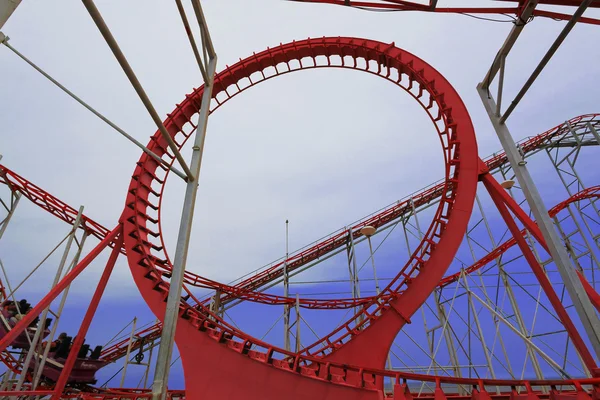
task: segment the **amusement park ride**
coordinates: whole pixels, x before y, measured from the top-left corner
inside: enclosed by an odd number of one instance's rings
[[[515,17],[512,29],[477,89],[504,151],[483,159],[478,152],[475,130],[462,99],[445,77],[423,60],[391,43],[351,37],[327,37],[294,41],[256,53],[217,73],[217,57],[199,0],[190,0],[194,13],[191,23],[180,0],[174,0],[204,82],[163,119],[156,111],[93,0],[81,0],[159,130],[143,145],[86,103],[18,51],[3,32],[0,36],[3,49],[14,53],[143,151],[134,168],[121,217],[107,228],[2,164],[0,179],[10,193],[0,231],[1,238],[23,197],[72,226],[52,289],[35,305],[19,299],[4,274],[0,292],[0,360],[6,367],[0,386],[0,397],[56,398],[329,399],[506,399],[586,400],[600,398],[600,295],[596,292],[600,252],[600,186],[585,186],[576,166],[580,154],[600,144],[600,113],[579,116],[516,144],[505,123],[576,23],[599,25],[600,20],[582,16],[588,7],[600,7],[599,0],[486,1],[483,8],[438,7],[438,1],[371,0],[297,0],[373,10],[454,13],[474,15],[507,14]],[[422,106],[440,140],[444,162],[444,179],[228,285],[185,271],[208,116],[238,94],[262,82],[292,72],[317,68],[345,68],[377,75],[406,92]],[[84,341],[118,257],[125,257],[141,295],[160,322],[135,330],[105,347],[88,345]],[[528,22],[536,16],[568,22],[508,107],[502,107],[507,56]],[[289,291],[292,278],[343,251],[346,255],[352,298],[291,296]],[[103,252],[111,253],[77,333],[58,336],[57,327],[70,285]],[[243,302],[282,306],[284,330],[283,348],[249,335],[228,319],[227,311]],[[174,256],[167,255],[161,223],[161,205],[170,172],[187,184]],[[399,226],[406,238],[406,263],[394,266],[394,277],[377,276],[372,239]],[[569,196],[548,211],[526,165],[534,155],[545,153]],[[96,371],[124,359],[124,371],[130,363],[147,365],[144,387],[132,389],[96,386]],[[309,346],[301,343],[301,310],[350,311],[331,332],[319,335]],[[185,390],[166,389],[176,342],[185,376]],[[21,1],[0,0],[0,30]],[[551,319],[544,333],[534,334],[535,321],[542,312]],[[481,202],[486,195],[500,217],[492,222]],[[359,268],[358,247],[367,241],[370,255]],[[517,259],[527,271],[528,281],[510,272]],[[371,292],[364,291],[365,279],[358,272],[372,267]],[[192,143],[191,161],[186,161],[180,151],[189,139]],[[100,241],[85,255],[82,251],[85,238]],[[428,341],[423,347],[406,332],[418,332]],[[422,229],[418,216],[431,217],[430,226]],[[69,247],[77,246],[75,258],[66,262]],[[465,263],[461,249],[467,249],[473,260]],[[509,333],[520,343],[506,343],[503,337]],[[147,384],[151,365],[155,375],[150,389]],[[268,290],[282,284],[283,296]],[[522,372],[513,369],[515,363],[523,366]]]

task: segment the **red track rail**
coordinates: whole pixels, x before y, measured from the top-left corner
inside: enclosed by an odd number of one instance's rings
[[[25,197],[38,206],[71,225],[75,223],[78,211],[46,191],[2,165],[0,165],[0,183],[6,184],[12,191],[21,193]],[[83,215],[81,219],[81,225],[86,232],[101,240],[103,240],[111,231],[88,217]]]
[[[309,348],[334,358],[357,361],[364,366],[375,365],[387,355],[387,337],[393,338],[401,327],[429,295],[449,265],[465,231],[474,201],[479,167],[474,131],[467,112],[457,94],[443,77],[420,59],[391,45],[366,40],[347,38],[324,38],[290,43],[255,55],[228,68],[216,77],[213,94],[218,100],[220,93],[232,98],[228,90],[241,91],[239,83],[260,72],[264,79],[257,81],[250,80],[251,86],[267,79],[263,71],[275,68],[275,75],[308,68],[327,67],[352,68],[382,76],[405,90],[419,102],[430,116],[441,139],[446,163],[446,182],[439,193],[441,203],[425,238],[412,257],[369,310],[365,307],[339,330]],[[203,393],[208,397],[217,397],[217,388],[226,384],[228,377],[201,361],[204,357],[228,363],[228,369],[242,368],[249,358],[266,359],[268,365],[280,368],[265,368],[258,364],[247,370],[248,377],[269,376],[269,382],[293,381],[290,387],[298,387],[297,374],[280,373],[284,365],[288,372],[294,363],[288,361],[276,363],[271,356],[280,350],[272,347],[265,353],[250,350],[251,345],[262,348],[265,344],[231,327],[213,314],[214,322],[207,318],[209,311],[201,306],[202,312],[182,304],[181,316],[191,321],[178,324],[177,340],[182,356],[188,393]],[[166,176],[163,168],[151,158],[142,156],[134,173],[122,218],[129,264],[141,294],[158,317],[163,313],[168,284],[162,279],[163,271],[171,269],[163,247],[152,242],[152,237],[161,237],[160,226],[155,230],[149,228],[147,210],[151,208],[158,210]],[[164,123],[178,145],[182,147],[194,128],[191,118],[198,112],[202,88],[186,98]],[[307,367],[296,366],[296,373],[311,378],[303,382],[302,389],[285,397],[292,398],[322,397],[324,392],[319,381],[323,372],[308,367],[318,358],[296,355],[297,362]],[[333,395],[334,390],[340,396],[346,393],[352,398],[365,395],[361,391],[349,392],[344,386],[364,387],[364,380],[352,370],[353,378],[348,377],[343,384],[326,389]],[[160,156],[167,154],[168,161],[173,161],[161,136],[156,134],[147,147]],[[255,398],[273,398],[273,388],[253,385],[251,396]],[[370,349],[369,360],[363,350],[360,357],[353,357],[353,353],[339,353],[350,346],[364,349],[365,344]],[[248,396],[248,386],[240,385],[230,389],[229,397]],[[197,330],[206,331],[208,326],[217,334],[222,345],[212,341],[213,334],[198,334]],[[370,336],[380,335],[379,347],[375,351]],[[366,59],[365,68],[358,68],[357,59]],[[340,372],[350,370],[339,364]],[[350,323],[357,323],[358,327],[350,328]],[[240,352],[248,357],[238,357]],[[186,133],[183,128],[191,125]],[[244,338],[240,342],[232,338]],[[159,192],[156,185],[163,186]]]
[[[600,185],[596,186],[593,186],[583,190],[575,194],[569,198],[562,202],[558,204],[549,210],[549,215],[552,217],[556,216],[558,213],[566,208],[571,204],[582,200],[596,198],[600,198]]]
[[[502,15],[511,14],[517,17],[521,16],[524,4],[524,0],[502,0],[508,2],[519,3],[517,7],[438,7],[430,0],[428,4],[418,3],[412,1],[390,0],[291,0],[297,2],[316,3],[352,7],[362,9],[380,11],[411,11],[462,14],[485,14]],[[569,20],[571,15],[559,12],[554,12],[537,9],[532,12],[534,16],[550,18],[557,20]],[[553,5],[577,7],[581,2],[577,0],[541,0],[539,5]],[[586,17],[582,17],[577,22],[596,25],[600,25],[600,20]],[[591,7],[600,7],[600,2],[596,1],[589,6]],[[491,1],[487,4],[494,4]]]
[[[142,343],[154,340],[159,340],[162,332],[162,323],[158,323],[137,332],[136,331],[131,350],[132,351],[139,349]],[[130,341],[128,336],[128,338],[116,343],[111,346],[104,349],[101,353],[101,359],[106,361],[113,362],[121,358],[126,355]]]
[[[200,392],[209,397],[279,398],[280,389],[286,388],[286,399],[320,397],[354,399],[382,398],[381,386],[384,378],[393,375],[398,385],[395,398],[403,398],[400,383],[400,375],[372,369],[374,364],[383,364],[389,345],[401,327],[430,293],[437,281],[429,288],[424,276],[431,281],[436,273],[430,268],[442,265],[441,274],[450,263],[432,261],[439,254],[450,255],[442,242],[452,231],[448,220],[443,230],[435,231],[436,218],[428,233],[435,232],[440,242],[428,243],[429,235],[414,254],[415,264],[408,264],[383,292],[398,296],[361,311],[341,329],[317,343],[319,357],[312,356],[310,350],[300,354],[289,353],[255,339],[232,327],[203,307],[201,312],[182,303],[176,340],[180,346],[189,396],[197,396]],[[395,57],[401,72],[408,74],[410,91],[415,83],[420,85],[418,94],[412,93],[418,101],[429,83],[435,82],[437,89],[429,98],[429,105],[443,96],[444,102],[452,102],[455,107],[446,123],[456,122],[459,115],[465,115],[463,122],[468,121],[468,114],[461,114],[462,103],[441,77],[425,77],[431,72],[426,64],[406,60],[406,53],[394,54],[396,49],[371,42],[356,43],[351,39],[336,39],[293,43],[258,54],[231,67],[217,77],[215,97],[227,86],[238,86],[239,80],[270,67],[274,67],[286,63],[290,72],[289,60],[313,60],[312,68],[317,67],[317,57],[325,56],[329,65],[331,56],[341,54],[344,68],[344,56],[363,57],[367,60],[376,60],[378,72],[391,65],[390,59]],[[168,258],[160,259],[165,249],[152,243],[151,236],[160,236],[160,231],[153,231],[147,227],[146,209],[159,206],[150,201],[150,195],[161,197],[152,187],[153,180],[164,186],[165,176],[157,176],[160,165],[144,154],[134,173],[122,220],[124,227],[129,264],[140,291],[153,311],[160,316],[164,310],[164,301],[168,292],[168,285],[162,278],[164,270],[170,267]],[[165,122],[180,148],[191,134],[181,131],[198,110],[201,88],[185,100]],[[448,160],[457,165],[456,173],[447,173],[447,177],[458,177],[442,192],[442,208],[447,189],[455,190],[458,195],[465,193],[461,183],[469,182],[462,171],[468,147],[461,138],[460,153],[454,152]],[[424,378],[419,375],[419,379],[436,381],[436,399],[446,399],[440,381],[479,385],[475,392],[489,398],[482,380],[434,377]],[[149,147],[160,155],[166,154],[166,145],[157,133]],[[457,210],[468,211],[457,203],[457,195],[454,206],[441,211],[450,218]],[[231,374],[235,374],[238,384],[223,393]],[[576,396],[588,398],[579,381],[573,383],[577,390]],[[471,170],[475,184],[479,169],[474,164]],[[203,362],[202,357],[218,361],[219,366]],[[442,115],[451,108],[447,103],[439,107]],[[531,384],[540,384],[528,381],[528,395],[533,395]],[[427,253],[421,250],[427,243],[432,245]],[[372,357],[372,353],[382,353],[385,357]],[[445,93],[438,92],[442,81]],[[362,323],[357,321],[359,315],[366,318]],[[459,141],[459,137],[452,135],[452,141]],[[359,322],[351,329],[350,322]],[[458,125],[456,131],[465,133]],[[324,381],[334,385],[321,385]],[[223,80],[230,75],[232,80]],[[184,137],[178,138],[180,131]]]

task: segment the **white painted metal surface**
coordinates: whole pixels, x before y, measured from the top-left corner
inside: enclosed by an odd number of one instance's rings
[[[0,0],[0,30],[6,22],[10,17],[21,2],[21,0]]]

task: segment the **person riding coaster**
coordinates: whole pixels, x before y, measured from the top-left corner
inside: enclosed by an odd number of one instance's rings
[[[90,345],[85,344],[85,340],[79,351],[74,366],[69,375],[68,384],[92,384],[96,383],[95,372],[110,362],[99,359],[103,346],[96,346],[90,355]],[[44,365],[42,375],[46,381],[56,382],[61,374],[64,365],[72,348],[73,338],[68,336],[66,332],[61,332],[56,339],[51,342],[47,359]],[[22,316],[28,313],[32,308],[25,298],[17,302],[10,300],[6,300],[0,304],[0,339],[21,320]],[[20,334],[10,346],[16,349],[29,350],[30,342],[39,327],[39,317],[35,317],[27,330]],[[51,318],[47,318],[45,322],[40,340],[46,338],[50,333]],[[40,343],[40,355],[43,353],[48,342],[44,341]],[[33,373],[34,362],[29,366]]]
[[[17,302],[12,300],[6,300],[0,304],[0,338],[2,337],[20,321],[23,316],[31,310],[31,305],[25,298]],[[30,339],[35,335],[40,317],[36,317],[29,325],[28,329],[20,334],[11,344],[12,347],[16,349],[25,349],[29,348]],[[46,337],[50,332],[48,328],[52,320],[50,317],[46,321],[42,338]]]
[[[68,380],[68,384],[93,384],[96,382],[95,375],[96,371],[110,363],[109,361],[101,360],[100,358],[102,346],[96,346],[89,356],[90,349],[90,345],[86,344],[84,338],[84,343],[79,350]],[[45,364],[43,370],[43,375],[47,381],[56,382],[62,372],[62,368],[66,361],[72,348],[74,338],[69,336],[64,332],[59,335],[57,339],[51,343],[49,357],[52,361]]]

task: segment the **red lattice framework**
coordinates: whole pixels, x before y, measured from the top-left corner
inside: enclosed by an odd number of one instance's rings
[[[445,163],[445,178],[443,183],[421,194],[423,204],[439,198],[439,204],[431,224],[407,264],[400,268],[397,275],[377,297],[361,299],[359,311],[342,326],[298,353],[286,351],[256,339],[230,325],[196,299],[186,286],[187,300],[180,303],[176,340],[182,359],[186,381],[186,398],[280,399],[283,392],[287,399],[325,398],[338,399],[380,399],[390,395],[383,392],[383,381],[390,378],[394,383],[393,399],[410,400],[413,396],[408,389],[408,381],[435,382],[436,393],[419,395],[443,400],[451,394],[441,384],[459,384],[473,387],[471,398],[514,398],[522,396],[582,400],[598,396],[599,379],[540,381],[475,379],[402,373],[382,369],[393,339],[441,281],[464,236],[473,206],[478,180],[483,182],[507,224],[588,369],[596,375],[597,369],[595,362],[513,219],[517,218],[544,247],[545,243],[535,224],[491,176],[488,167],[505,161],[501,155],[485,162],[479,160],[474,130],[468,113],[461,99],[446,79],[421,59],[391,44],[361,39],[335,37],[292,42],[258,53],[227,68],[215,77],[213,93],[214,111],[234,96],[259,83],[280,75],[313,68],[342,68],[358,70],[382,77],[410,94],[428,114],[440,139]],[[52,393],[57,397],[62,396],[69,373],[95,312],[119,253],[126,253],[134,279],[143,297],[158,318],[163,318],[169,286],[171,263],[163,243],[160,210],[168,169],[143,153],[133,174],[123,213],[117,226],[109,231],[88,218],[83,219],[83,227],[102,241],[0,341],[0,351],[5,349],[94,259],[106,247],[113,247],[108,263],[93,296],[64,369]],[[203,86],[187,96],[163,123],[178,147],[182,148],[195,129],[192,119],[198,113],[203,92]],[[273,269],[230,287],[187,272],[185,284],[219,289],[231,297],[247,296],[257,301],[271,297],[254,290],[281,272]],[[76,211],[6,169],[6,177],[21,183],[13,186],[35,202],[71,224]],[[291,268],[314,259],[340,245],[335,237],[289,259]],[[175,159],[158,131],[151,139],[148,148],[170,164]],[[384,224],[395,218],[407,205],[399,205],[393,211],[363,222],[371,225]],[[507,393],[491,393],[485,389],[490,386],[509,387]],[[551,131],[545,136],[532,139],[532,148],[558,132]],[[358,305],[342,298],[335,304],[341,307]],[[304,299],[304,305],[321,303],[319,299]],[[131,396],[148,397],[147,393],[136,393]],[[115,395],[95,394],[101,398]]]

